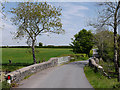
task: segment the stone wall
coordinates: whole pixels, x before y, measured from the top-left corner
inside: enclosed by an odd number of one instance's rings
[[[106,72],[104,71],[103,67],[98,64],[99,63],[99,59],[94,57],[90,58],[89,59],[89,66],[93,68],[94,68],[94,72],[99,72],[97,71],[101,72],[101,73],[109,78],[110,78]]]
[[[9,74],[10,75],[12,79],[11,78],[12,82],[12,83],[16,83],[24,79],[25,77],[37,72],[39,72],[45,69],[59,65],[69,61],[70,60],[70,56],[65,56],[67,57],[58,57],[52,58],[46,62],[41,63],[37,64],[34,64],[23,68],[12,72],[7,74],[8,75],[5,75],[6,78]]]
[[[59,57],[58,60],[58,65],[66,63],[70,61],[70,56],[66,56],[68,57]]]
[[[99,63],[99,59],[97,58],[91,57],[93,58],[89,58],[89,66],[100,69],[102,69],[104,68],[97,63]]]

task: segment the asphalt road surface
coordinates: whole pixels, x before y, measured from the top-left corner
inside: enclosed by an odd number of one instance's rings
[[[50,68],[37,73],[33,75],[27,79],[20,82],[20,84],[18,88],[92,88],[92,87],[89,83],[85,76],[83,68],[84,66],[88,61],[83,61],[85,62],[80,61],[78,62],[72,62],[72,63],[59,66]]]

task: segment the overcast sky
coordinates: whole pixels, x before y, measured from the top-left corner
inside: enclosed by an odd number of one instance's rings
[[[37,37],[37,45],[40,41],[41,42],[45,45],[69,45],[71,42],[71,37],[72,39],[74,35],[84,28],[85,29],[89,30],[93,28],[87,26],[88,20],[93,19],[97,16],[97,8],[98,8],[96,4],[96,2],[49,2],[49,4],[54,5],[52,6],[59,7],[59,5],[62,9],[62,15],[61,19],[63,24],[63,29],[65,30],[65,34],[53,34],[49,33],[43,34],[42,35]],[[6,14],[7,18],[7,21],[4,21],[0,22],[1,23],[5,25],[5,26],[2,32],[2,45],[4,46],[8,45],[8,46],[12,45],[16,46],[17,45],[28,45],[26,44],[26,40],[25,38],[19,39],[13,39],[14,37],[14,33],[17,29],[17,27],[11,24],[10,19],[10,18],[14,16],[13,15],[9,13]],[[5,5],[5,11],[9,10],[14,7],[17,7],[18,3],[14,2],[10,2]]]

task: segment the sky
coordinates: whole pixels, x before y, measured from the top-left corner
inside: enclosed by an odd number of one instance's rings
[[[48,33],[42,34],[42,35],[37,37],[37,41],[36,45],[38,45],[39,42],[42,42],[44,46],[45,45],[56,45],[54,46],[63,45],[68,45],[72,42],[71,38],[73,38],[75,34],[79,32],[80,30],[84,29],[89,30],[93,30],[94,33],[94,29],[88,26],[87,25],[89,20],[94,20],[95,17],[97,17],[97,12],[98,6],[97,8],[96,2],[47,2],[53,6],[58,7],[60,6],[62,9],[62,14],[61,19],[63,26],[64,31],[65,29],[65,33],[63,34],[56,34]],[[11,23],[10,19],[12,16],[13,18],[13,14],[6,12],[6,20],[0,21],[4,26],[3,30],[2,31],[2,38],[1,42],[3,46],[27,46],[26,42],[26,38],[16,39],[14,39],[15,33],[17,29],[18,28],[14,25],[12,25],[12,21]],[[16,2],[9,2],[5,4],[5,11],[11,10],[11,8],[17,7],[18,3]]]

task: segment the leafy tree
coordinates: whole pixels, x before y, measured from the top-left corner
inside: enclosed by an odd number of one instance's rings
[[[39,42],[39,46],[43,46],[43,43]]]
[[[114,51],[113,53],[114,47],[114,40],[113,36],[114,38],[114,33],[110,31],[106,30],[102,31],[101,31],[95,34],[94,36],[94,40],[95,44],[97,47],[99,52],[99,56],[102,58],[103,58],[104,61],[109,61],[107,60],[112,61],[113,61],[114,57]]]
[[[34,63],[36,63],[35,52],[35,47],[36,37],[42,34],[43,33],[49,32],[53,33],[57,33],[58,34],[64,31],[62,28],[62,25],[60,17],[61,15],[61,8],[59,7],[57,8],[53,6],[48,4],[45,2],[33,2],[35,3],[31,2],[25,2],[23,3],[19,3],[18,7],[14,8],[12,8],[12,10],[10,12],[15,15],[12,19],[13,23],[17,26],[18,26],[18,30],[16,34],[16,38],[25,37],[23,36],[27,37],[27,44],[31,45],[32,47],[32,51]]]
[[[74,35],[74,37],[75,39],[72,38],[73,41],[71,45],[73,48],[73,52],[76,53],[84,53],[88,55],[89,55],[89,53],[93,46],[94,45],[93,40],[93,33],[92,35],[91,31],[88,31],[84,29],[82,29],[79,33]]]

